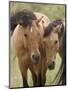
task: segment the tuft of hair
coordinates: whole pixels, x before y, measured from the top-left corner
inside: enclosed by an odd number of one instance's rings
[[[17,12],[15,15],[11,16],[10,17],[10,30],[13,32],[18,23],[19,24],[22,25],[25,29],[28,25],[30,28],[32,24],[32,20],[36,20],[37,19],[35,15],[32,11],[25,9],[24,10]]]
[[[52,21],[44,30],[44,37],[48,36],[52,31],[53,27],[55,27],[62,24],[61,33],[60,31],[59,35],[61,38],[63,31],[64,33],[64,25],[61,19],[56,19]]]
[[[59,34],[59,38],[60,37],[62,36],[64,31],[64,27],[63,20],[61,19],[57,19],[53,21],[52,22],[52,26],[56,27],[57,25],[61,25],[62,23],[62,27],[61,30]]]

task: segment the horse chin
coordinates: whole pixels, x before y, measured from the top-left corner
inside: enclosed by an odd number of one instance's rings
[[[39,62],[39,60],[36,60],[32,59],[32,63],[34,64],[38,64]]]

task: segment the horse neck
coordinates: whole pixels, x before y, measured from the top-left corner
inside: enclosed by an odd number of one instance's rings
[[[62,60],[65,56],[65,42],[66,44],[65,40],[66,36],[65,34],[66,34],[65,30],[62,36],[59,40],[60,47],[59,48],[59,53],[62,58]]]

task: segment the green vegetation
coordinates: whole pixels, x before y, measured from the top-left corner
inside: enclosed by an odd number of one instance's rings
[[[10,15],[15,14],[15,13],[24,9],[28,9],[34,11],[35,12],[39,12],[43,13],[49,17],[50,19],[59,18],[64,18],[65,16],[65,5],[55,5],[47,4],[43,4],[29,3],[23,3],[14,2],[10,3]]]
[[[42,4],[27,3],[23,3],[11,2],[10,5],[10,15],[12,15],[19,11],[24,10],[22,9],[27,9],[31,10],[35,12],[39,12],[43,13],[49,17],[50,19],[59,18],[64,18],[65,16],[65,6],[63,5],[56,5]],[[20,71],[18,65],[18,59],[15,57],[14,59],[14,54],[13,56],[11,52],[10,55],[11,53],[10,58],[10,87],[22,87],[22,79]],[[56,59],[55,61],[56,65],[55,69],[50,71],[49,69],[47,72],[46,85],[56,85],[58,84],[53,82],[53,81],[60,67],[61,62],[61,58],[60,58],[59,54],[57,54]],[[30,71],[28,69],[28,82],[31,87],[33,84]]]

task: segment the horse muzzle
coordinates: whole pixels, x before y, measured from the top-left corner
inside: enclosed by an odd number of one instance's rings
[[[33,62],[34,63],[38,63],[41,57],[40,53],[32,53],[31,55],[31,59]]]

